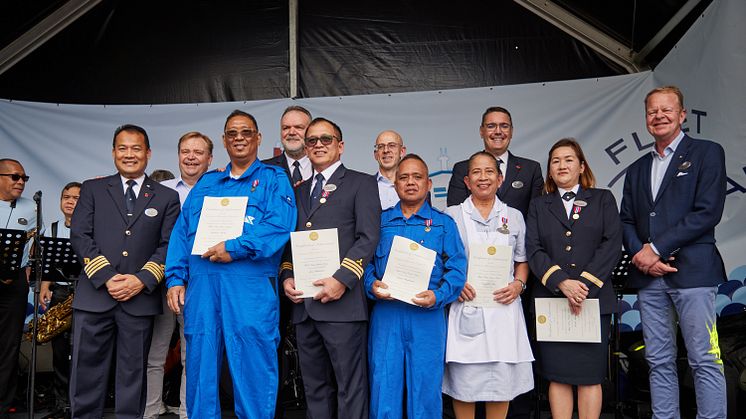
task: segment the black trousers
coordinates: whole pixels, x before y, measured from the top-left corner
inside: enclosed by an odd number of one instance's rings
[[[107,312],[97,313],[74,309],[74,340],[70,392],[72,419],[98,419],[102,418],[111,364],[115,361],[115,414],[118,419],[133,419],[142,418],[146,401],[146,365],[152,333],[153,316],[133,316],[124,311],[119,304]]]
[[[54,375],[53,380],[53,389],[55,397],[55,406],[58,410],[69,406],[69,382],[70,360],[70,339],[71,333],[69,330],[60,334],[51,340],[53,368]],[[51,289],[53,292],[50,304],[50,308],[65,301],[65,300],[71,293],[69,286],[52,284]]]
[[[25,319],[29,286],[26,279],[25,269],[21,269],[17,277],[9,284],[0,283],[0,414],[7,413],[15,396],[17,381],[17,370],[22,333]]]
[[[301,370],[307,406],[307,419],[334,419],[367,418],[369,410],[367,363],[367,322],[320,322],[309,318],[296,325],[296,332]]]

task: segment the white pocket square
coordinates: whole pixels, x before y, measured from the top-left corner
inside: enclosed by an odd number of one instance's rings
[[[676,176],[676,177],[680,177],[690,174],[687,172],[678,172]]]

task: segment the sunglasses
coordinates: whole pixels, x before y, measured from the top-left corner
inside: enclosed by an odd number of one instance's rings
[[[337,138],[334,136],[327,135],[323,135],[319,137],[308,137],[304,139],[305,145],[309,147],[313,147],[319,142],[325,146],[329,145]]]
[[[248,129],[245,129],[240,131],[236,130],[230,130],[225,132],[225,137],[231,140],[235,140],[239,135],[244,138],[246,139],[250,139],[254,137],[257,133],[257,131]]]
[[[28,182],[29,178],[29,176],[25,175],[20,175],[13,173],[15,174],[0,174],[0,176],[6,176],[11,177],[12,181],[15,182],[16,182],[22,179],[24,182]]]

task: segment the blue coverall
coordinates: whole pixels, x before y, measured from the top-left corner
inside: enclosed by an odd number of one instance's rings
[[[235,412],[239,418],[271,418],[274,414],[278,381],[277,348],[279,341],[279,301],[277,293],[277,275],[282,251],[296,223],[297,214],[293,189],[282,169],[264,164],[257,160],[237,179],[230,178],[231,164],[222,172],[206,172],[188,195],[171,236],[166,263],[167,287],[186,285],[184,315],[186,344],[187,410],[191,419],[221,417],[218,389],[223,351],[226,351],[234,387]],[[225,248],[233,260],[228,263],[214,263],[191,253],[205,197],[232,197],[249,196],[241,237],[225,241]]]
[[[365,287],[368,297],[375,300],[370,325],[368,355],[371,398],[370,418],[402,418],[403,398],[406,384],[407,418],[442,418],[441,386],[443,377],[447,326],[445,306],[457,299],[465,283],[467,263],[463,245],[455,223],[449,216],[431,207],[428,203],[424,202],[421,208],[408,219],[404,218],[399,204],[383,212],[381,216],[381,234],[374,258],[365,271]],[[412,240],[437,253],[428,288],[434,291],[436,301],[433,307],[425,308],[394,300],[378,300],[370,290],[374,280],[382,280],[393,240],[396,235]]]

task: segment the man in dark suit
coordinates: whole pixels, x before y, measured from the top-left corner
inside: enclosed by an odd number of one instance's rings
[[[716,326],[715,298],[718,284],[726,279],[723,263],[715,244],[714,229],[722,217],[727,189],[724,152],[720,145],[710,141],[693,139],[682,133],[681,126],[686,117],[682,92],[677,87],[667,86],[651,90],[645,98],[647,130],[655,139],[654,150],[640,158],[627,169],[621,208],[625,249],[633,256],[628,285],[638,289],[646,358],[649,365],[652,406],[654,417],[679,417],[679,393],[676,363],[677,320],[681,328],[695,384],[698,418],[726,418],[726,388]]]
[[[314,175],[310,181],[302,183],[296,190],[298,212],[297,231],[337,228],[340,263],[339,269],[329,278],[321,278],[313,283],[321,288],[315,296],[296,291],[291,253],[286,251],[280,274],[286,296],[294,303],[292,318],[296,328],[301,369],[308,409],[306,417],[317,419],[368,418],[367,333],[368,310],[364,287],[361,280],[365,267],[372,257],[379,239],[381,210],[375,177],[348,169],[341,164],[340,157],[345,148],[340,128],[331,121],[317,117],[309,125],[305,137],[306,151],[312,163]]]
[[[536,161],[514,155],[508,151],[514,128],[509,111],[502,107],[497,106],[487,108],[482,116],[479,132],[484,144],[484,150],[496,158],[500,169],[504,175],[504,180],[497,192],[499,199],[510,207],[517,209],[526,218],[531,199],[541,194],[544,183],[540,164]],[[468,159],[457,163],[453,167],[447,195],[447,206],[460,205],[470,194],[465,184],[464,179],[468,171]],[[530,409],[530,393],[518,397],[511,402],[508,418],[528,418]],[[530,312],[531,292],[532,288],[529,284],[528,292],[522,300],[526,320],[529,331],[533,330],[533,324]],[[533,276],[529,276],[529,283],[534,280]]]
[[[498,161],[500,169],[504,174],[505,180],[497,192],[497,196],[509,206],[519,210],[525,218],[531,199],[540,195],[543,187],[543,179],[540,165],[536,161],[516,156],[508,151],[514,129],[511,115],[507,109],[500,107],[489,107],[483,114],[479,132],[484,144],[484,150],[494,156]],[[447,205],[449,206],[461,204],[470,194],[464,183],[464,178],[467,174],[468,168],[468,159],[455,164],[452,170],[452,176],[449,183],[447,198]]]
[[[281,117],[281,141],[283,148],[283,153],[268,159],[262,161],[263,163],[282,167],[291,180],[291,184],[295,187],[299,185],[302,181],[307,180],[311,177],[311,162],[307,156],[304,143],[305,133],[308,126],[312,118],[311,114],[308,110],[300,106],[294,105],[286,108]]]
[[[84,267],[78,282],[74,304],[74,339],[70,394],[73,418],[102,418],[111,361],[116,352],[115,409],[118,418],[142,418],[146,399],[146,365],[152,330],[153,316],[162,312],[162,289],[159,285],[164,277],[164,265],[169,236],[179,213],[178,193],[151,180],[144,174],[151,152],[147,134],[143,128],[133,125],[123,125],[115,130],[112,155],[118,173],[104,178],[89,180],[83,184],[71,225],[71,243]]]

